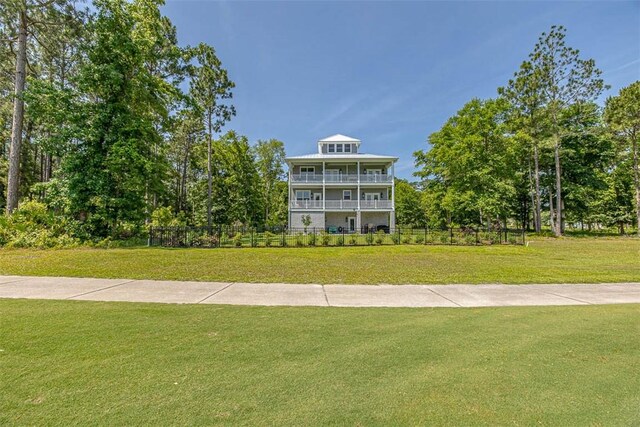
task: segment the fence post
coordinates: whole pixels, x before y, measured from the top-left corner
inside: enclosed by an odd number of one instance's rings
[[[427,242],[427,228],[425,225],[424,232],[424,240],[423,242],[426,246]]]
[[[477,228],[475,231],[476,243],[477,246],[479,243],[479,233]]]
[[[453,243],[453,227],[450,227],[450,245],[454,244]]]
[[[148,241],[147,243],[149,247],[152,246],[153,236],[153,228],[151,225],[149,229],[149,234]]]

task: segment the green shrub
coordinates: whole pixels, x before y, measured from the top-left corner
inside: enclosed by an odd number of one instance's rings
[[[237,232],[233,238],[232,238],[234,246],[237,247],[241,247],[242,245],[243,234],[241,232]]]
[[[476,236],[473,234],[466,234],[464,238],[464,242],[469,245],[475,245],[476,243]]]
[[[401,239],[401,234],[395,232],[391,234],[391,239],[394,244],[399,244]]]
[[[424,235],[422,234],[417,234],[415,237],[415,243],[418,244],[423,244],[425,242]]]
[[[299,233],[296,234],[295,238],[295,242],[296,246],[301,247],[303,246],[304,242],[304,238],[303,234],[299,232]]]
[[[373,232],[372,234],[371,232],[366,234],[365,239],[366,243],[370,245],[373,244],[374,238]]]
[[[357,243],[357,235],[355,234],[351,234],[349,237],[349,244],[352,245],[356,245]]]
[[[330,235],[327,233],[323,231],[320,235],[322,245],[324,246],[328,246],[330,241]]]
[[[312,233],[307,236],[307,245],[310,246],[315,246],[316,244],[316,234],[314,233]]]
[[[266,247],[271,247],[273,242],[273,235],[271,232],[267,231],[264,234],[264,243]]]
[[[444,232],[440,234],[440,238],[439,238],[441,243],[445,244],[450,242],[450,237],[448,233]]]
[[[384,244],[383,243],[385,239],[385,234],[383,230],[379,230],[376,234],[376,238],[375,240],[378,245]]]
[[[402,238],[402,242],[405,244],[409,244],[413,243],[413,236],[410,234],[404,234]]]
[[[337,246],[343,246],[345,242],[344,237],[343,235],[339,235],[336,241]]]

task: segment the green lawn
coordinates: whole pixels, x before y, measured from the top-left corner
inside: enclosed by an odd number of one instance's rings
[[[449,425],[637,425],[640,421],[640,305],[459,309],[361,309],[204,306],[56,301],[0,300],[0,425],[167,425],[238,425],[409,425],[426,424]]]
[[[240,281],[251,282],[400,284],[409,283],[557,283],[640,281],[640,240],[632,238],[610,238],[594,239],[580,238],[548,239],[541,238],[530,241],[528,246],[495,245],[478,247],[405,245],[400,246],[290,248],[167,249],[163,248],[38,250],[0,250],[0,274],[35,275],[213,281]]]

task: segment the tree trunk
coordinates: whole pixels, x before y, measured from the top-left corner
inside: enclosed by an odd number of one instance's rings
[[[557,235],[555,222],[554,219],[553,198],[552,192],[550,187],[549,192],[549,203],[550,221],[550,225],[553,232]]]
[[[560,149],[560,145],[559,138],[556,134],[555,140],[554,151],[555,164],[556,186],[556,226],[555,233],[557,237],[561,236],[564,230],[563,215],[561,180]]]
[[[180,209],[186,212],[187,204],[187,190],[186,188],[187,184],[187,180],[188,166],[191,144],[191,139],[188,135],[187,140],[187,144],[185,152],[180,188]]]
[[[212,224],[212,171],[212,117],[209,113],[208,122],[208,134],[207,157],[207,177],[208,181],[207,200],[207,224],[210,228]]]
[[[7,191],[7,201],[6,210],[9,215],[18,207],[19,191],[20,159],[24,114],[24,101],[22,98],[25,86],[26,74],[26,66],[27,20],[26,11],[24,10],[19,13],[19,22],[18,45],[16,60],[13,118],[12,126],[11,143],[9,153],[9,165]]]
[[[541,232],[541,206],[540,187],[539,164],[539,156],[538,149],[537,145],[534,145],[534,164],[535,186],[535,230],[537,233]]]
[[[636,203],[636,207],[637,233],[640,238],[640,169],[639,162],[640,164],[638,149],[638,143],[635,133],[632,137],[632,148],[634,176],[634,180]]]

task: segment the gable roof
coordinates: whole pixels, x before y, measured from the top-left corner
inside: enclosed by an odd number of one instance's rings
[[[330,136],[320,140],[317,142],[352,142],[358,143],[362,142],[358,139],[350,137],[340,134],[337,134]]]

